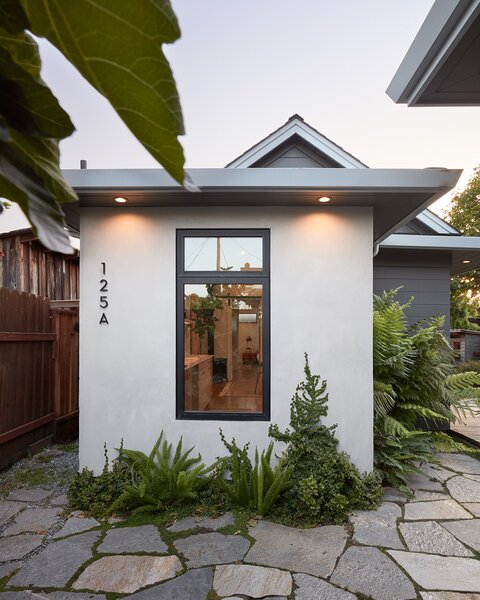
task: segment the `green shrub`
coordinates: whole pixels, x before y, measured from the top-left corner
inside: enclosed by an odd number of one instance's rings
[[[255,449],[255,462],[253,467],[248,455],[249,443],[240,449],[234,439],[230,444],[226,440],[221,429],[220,434],[222,441],[230,453],[229,459],[224,463],[224,467],[228,466],[227,470],[231,472],[231,479],[226,481],[224,470],[218,475],[218,480],[221,487],[234,504],[244,507],[252,507],[260,516],[268,513],[284,489],[288,486],[291,475],[291,468],[285,466],[283,458],[279,459],[273,470],[271,466],[271,460],[274,444],[270,443],[267,451],[262,451],[261,455]]]
[[[453,353],[442,332],[443,318],[435,318],[408,328],[405,311],[410,305],[413,299],[403,305],[394,299],[397,289],[374,297],[373,332],[374,422],[375,465],[385,482],[406,490],[408,475],[419,470],[421,462],[434,460],[436,450],[468,450],[463,446],[455,442],[446,433],[425,431],[429,426],[429,421],[439,425],[455,421],[459,412],[469,410],[463,399],[478,397],[480,389],[480,377],[474,373],[464,373],[453,376],[454,362]]]
[[[472,372],[480,372],[480,360],[470,360],[456,364],[454,369],[455,373]]]
[[[167,507],[189,503],[196,499],[199,491],[208,484],[211,478],[211,473],[215,466],[206,467],[201,461],[201,456],[190,457],[193,447],[182,454],[182,439],[178,442],[174,456],[171,458],[172,445],[163,440],[163,430],[148,457],[144,452],[124,449],[121,456],[121,461],[130,474],[130,480],[121,496],[112,505],[111,510],[133,511],[133,513],[162,511]]]
[[[112,462],[112,470],[109,469],[109,462],[106,444],[104,447],[105,461],[103,470],[100,476],[95,476],[92,470],[85,467],[81,472],[76,474],[71,481],[67,492],[70,508],[83,510],[87,511],[94,516],[104,516],[110,513],[110,507],[115,500],[120,497],[124,491],[128,478],[128,473],[121,461],[122,446],[119,450],[119,457]]]
[[[305,354],[305,380],[299,384],[292,399],[290,411],[290,428],[281,433],[277,425],[270,426],[269,435],[277,441],[285,442],[287,446],[284,456],[285,466],[291,470],[291,485],[282,497],[276,511],[278,515],[290,520],[311,523],[342,522],[345,512],[354,509],[369,509],[377,506],[382,496],[380,480],[375,473],[361,475],[357,468],[352,464],[347,454],[337,450],[337,441],[334,436],[336,425],[329,427],[321,423],[321,419],[328,414],[328,395],[326,391],[327,383],[311,373],[307,354]]]

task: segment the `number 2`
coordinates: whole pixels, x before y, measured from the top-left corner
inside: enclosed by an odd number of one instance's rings
[[[107,292],[108,290],[107,286],[108,284],[107,280],[105,279],[101,279],[100,282],[101,285],[100,290],[102,292]]]

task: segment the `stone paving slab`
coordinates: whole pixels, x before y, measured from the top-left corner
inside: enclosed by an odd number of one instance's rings
[[[443,483],[444,483],[450,478],[456,475],[456,473],[450,470],[446,469],[441,466],[437,464],[424,464],[420,466],[421,472],[425,474],[428,478],[433,478]]]
[[[417,598],[417,594],[411,582],[392,560],[391,560],[377,548],[351,546],[344,553],[334,571],[330,581],[348,589],[353,592],[358,592],[377,600],[413,600]],[[388,552],[402,553],[392,550]]]
[[[390,548],[405,549],[398,535],[397,528],[397,519],[401,517],[401,510],[398,505],[391,503],[384,503],[376,511],[359,511],[354,513],[350,518],[354,531],[353,539],[361,544],[386,547]]]
[[[417,490],[414,495],[410,502],[419,502],[441,500],[446,500],[451,497],[446,493],[440,492],[434,492],[421,490]]]
[[[393,550],[387,552],[401,565],[417,584],[426,589],[432,590],[480,592],[480,561],[470,558],[448,557]]]
[[[7,495],[8,500],[14,500],[24,502],[41,502],[51,496],[52,496],[53,492],[34,488],[18,488],[12,491]]]
[[[480,517],[480,502],[478,503],[463,503],[463,507],[473,514],[476,517]]]
[[[58,506],[60,507],[67,506],[69,502],[66,494],[63,494],[56,497],[51,500],[51,504],[54,506]]]
[[[2,535],[4,536],[27,532],[34,533],[44,533],[59,520],[58,509],[54,508],[28,508],[17,515],[13,523],[7,527]]]
[[[210,518],[204,517],[200,519],[197,523],[202,527],[208,529],[217,530],[234,524],[235,520],[234,516],[230,511],[224,514],[217,517]]]
[[[450,532],[445,530],[442,526],[434,521],[420,521],[414,522],[400,523],[399,528],[409,551],[437,554],[447,556],[473,556],[473,553],[457,540]],[[473,522],[467,521],[468,525]]]
[[[48,592],[23,590],[25,591],[13,592],[8,592],[0,593],[0,600],[38,600],[42,599],[53,600],[105,600],[105,596],[91,593],[82,593],[58,591],[59,592]]]
[[[183,567],[177,556],[168,556],[162,557],[154,556],[120,555],[103,557],[87,566],[74,583],[72,587],[77,590],[82,589],[118,593],[132,593],[142,588],[174,577]]]
[[[64,587],[70,578],[74,575],[81,565],[92,557],[92,546],[100,538],[100,532],[96,531],[82,534],[60,541],[49,544],[41,553],[30,558],[20,570],[9,582],[9,586],[60,587]]]
[[[60,530],[55,533],[54,538],[59,538],[87,531],[95,527],[99,526],[99,522],[95,519],[87,516],[83,511],[74,511]]]
[[[477,459],[463,454],[445,453],[438,453],[437,456],[442,466],[446,467],[460,473],[466,473],[480,475],[480,461]]]
[[[23,503],[10,501],[4,501],[0,503],[0,526],[4,524],[26,507]]]
[[[475,550],[480,552],[480,520],[475,520],[471,521],[459,520],[461,521],[443,522],[442,526],[462,542],[466,544]]]
[[[414,490],[419,490],[436,491],[438,492],[443,490],[443,487],[441,483],[437,481],[433,481],[427,476],[421,473],[413,473],[407,477],[407,486]]]
[[[156,527],[152,525],[143,525],[145,526],[116,528],[108,530],[104,539],[97,549],[98,552],[111,554],[122,553],[136,553],[140,552],[151,553],[166,553],[168,550],[167,546],[161,537]]]
[[[422,600],[480,600],[480,594],[471,593],[445,592],[421,592]]]
[[[184,574],[168,582],[154,586],[148,589],[126,597],[127,599],[144,600],[206,600],[211,589],[213,578],[213,572],[211,568],[202,568],[188,571]]]
[[[188,569],[210,565],[221,564],[242,560],[250,546],[249,541],[241,536],[226,535],[214,532],[194,535],[174,541],[174,545],[185,557]]]
[[[48,600],[105,600],[105,595],[101,594],[97,594],[84,592],[72,592],[59,591],[55,592],[40,592],[40,595]]]
[[[464,519],[473,518],[471,514],[466,511],[463,507],[452,499],[445,500],[426,502],[410,503],[405,506],[404,516],[405,520],[432,520],[455,519]]]
[[[282,596],[288,596],[292,590],[292,578],[291,574],[278,569],[247,565],[221,565],[216,568],[213,583],[213,588],[219,596],[230,596],[235,594],[239,594],[254,598],[262,598],[273,595]]]
[[[326,526],[303,530],[272,523],[267,521],[259,521],[258,525],[249,528],[249,533],[256,541],[246,556],[245,561],[252,563],[285,569],[317,576],[328,577],[333,570],[336,561],[345,547],[347,536],[345,529],[341,526]]]
[[[193,517],[189,516],[191,517],[186,517],[179,520],[175,522],[170,526],[166,528],[167,530],[175,533],[178,532],[185,531],[197,528],[199,526]]]
[[[14,562],[0,564],[0,579],[2,579],[11,575],[22,566],[23,563],[19,562],[20,561],[16,561]]]
[[[464,477],[475,481],[480,482],[480,475],[478,475],[464,474]]]
[[[460,502],[480,502],[480,482],[461,476],[455,476],[446,483],[447,487],[450,494],[454,499]]]
[[[21,559],[37,548],[40,547],[43,542],[45,536],[37,535],[29,535],[25,534],[23,535],[13,536],[0,539],[0,562],[4,562]]]
[[[192,516],[181,519],[177,521],[167,528],[168,531],[175,532],[179,532],[197,528],[217,530],[230,525],[234,524],[235,520],[234,516],[230,511],[217,517],[192,517]]]
[[[384,494],[383,499],[384,502],[390,501],[391,502],[398,502],[403,503],[408,500],[408,496],[407,496],[398,490],[394,488],[390,487],[385,487],[383,490]]]
[[[295,591],[295,600],[356,600],[356,596],[348,591],[342,590],[325,581],[306,574],[294,574],[294,580],[297,587]]]

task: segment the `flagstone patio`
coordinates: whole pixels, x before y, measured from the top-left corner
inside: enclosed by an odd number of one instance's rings
[[[411,483],[416,493],[410,500],[391,488],[385,490],[385,501],[377,511],[356,513],[350,516],[348,527],[330,526],[301,530],[262,520],[252,520],[246,536],[236,531],[234,515],[230,513],[214,518],[185,517],[165,529],[150,525],[130,526],[122,521],[100,522],[78,512],[64,514],[66,498],[42,490],[17,488],[0,501],[0,600],[33,600],[40,596],[50,600],[107,600],[118,596],[141,600],[244,600],[260,598],[267,600],[350,600],[370,598],[377,600],[480,600],[480,461],[466,456],[439,454],[440,465],[424,467],[424,475],[412,476]]]

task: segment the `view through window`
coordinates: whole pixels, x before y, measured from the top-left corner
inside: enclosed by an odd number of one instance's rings
[[[224,233],[217,236],[192,236],[187,233],[181,236],[181,266],[179,270],[179,291],[182,321],[179,328],[182,335],[179,346],[183,360],[180,386],[180,412],[186,415],[206,415],[210,414],[266,416],[268,384],[265,366],[269,364],[265,342],[269,286],[267,265],[264,256],[266,233],[259,235],[229,236]]]

